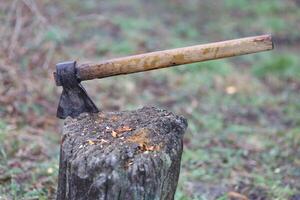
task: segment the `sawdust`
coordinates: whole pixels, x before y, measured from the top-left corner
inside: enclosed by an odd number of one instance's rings
[[[139,145],[139,149],[142,151],[156,151],[160,150],[160,145],[151,145],[149,138],[150,131],[147,129],[145,128],[141,128],[143,129],[138,130],[135,134],[127,138],[126,140],[130,142],[135,143]]]
[[[135,134],[127,138],[127,141],[137,143],[141,144],[139,143],[148,144],[149,142],[148,136],[149,134],[149,130],[144,128],[143,128],[139,130],[135,133]]]

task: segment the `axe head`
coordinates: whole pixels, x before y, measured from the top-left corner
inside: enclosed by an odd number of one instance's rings
[[[60,98],[58,107],[57,112],[57,117],[63,119],[69,116],[73,118],[85,112],[92,113],[100,112],[96,106],[93,102],[88,96],[84,88],[80,83],[80,79],[77,75],[76,70],[76,61],[67,61],[69,62],[58,63],[56,66],[56,72],[54,75],[56,81],[56,85],[63,87],[62,93]]]

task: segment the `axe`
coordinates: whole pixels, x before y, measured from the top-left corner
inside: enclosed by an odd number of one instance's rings
[[[99,78],[103,78],[118,75],[127,74],[163,68],[185,64],[230,57],[258,52],[270,50],[274,48],[271,35],[261,35],[263,36],[258,36],[220,42],[167,50],[136,55],[104,61],[97,63],[88,63],[77,65],[75,61],[69,61],[56,64],[56,72],[54,72],[54,76],[57,86],[62,86],[63,90],[59,102],[57,113],[57,117],[63,119],[69,116],[71,117],[75,117],[84,112],[95,113],[99,111],[97,107],[89,97],[80,82],[85,80],[89,80]]]

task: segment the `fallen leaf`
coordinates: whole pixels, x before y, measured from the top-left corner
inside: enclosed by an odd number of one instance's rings
[[[47,169],[47,173],[50,174],[54,173],[53,172],[53,167],[52,169],[51,167]]]
[[[230,95],[235,94],[237,92],[237,88],[234,86],[228,86],[226,89],[226,93]]]
[[[11,179],[11,175],[9,174],[2,174],[4,175],[0,175],[0,182],[1,184],[6,182],[10,180]]]
[[[245,196],[245,195],[235,192],[228,192],[228,197],[232,199],[239,200],[249,200],[248,197]]]

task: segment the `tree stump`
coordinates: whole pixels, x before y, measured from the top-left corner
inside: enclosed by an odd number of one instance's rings
[[[85,113],[76,118],[67,118],[64,125],[60,155],[59,178],[57,196],[58,200],[72,199],[81,200],[91,199],[124,200],[173,200],[176,189],[180,170],[180,164],[183,147],[183,135],[187,126],[187,121],[182,117],[177,116],[167,111],[151,107],[146,107],[135,111],[113,112],[108,113],[102,112],[95,114],[89,114]]]

